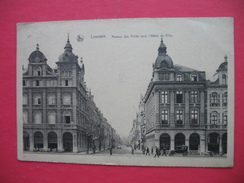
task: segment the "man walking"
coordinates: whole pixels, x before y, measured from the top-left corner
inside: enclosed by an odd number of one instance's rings
[[[146,151],[146,156],[149,155],[150,156],[149,148],[147,146]]]
[[[159,150],[157,146],[156,145],[156,149],[155,152],[156,150],[154,158],[155,158],[157,155],[159,159],[159,154],[160,156],[159,151]]]

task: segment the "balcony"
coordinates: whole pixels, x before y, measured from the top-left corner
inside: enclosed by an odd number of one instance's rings
[[[207,129],[226,129],[227,128],[227,124],[210,124],[206,125],[207,127]]]

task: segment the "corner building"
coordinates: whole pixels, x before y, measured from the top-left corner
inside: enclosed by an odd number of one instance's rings
[[[153,66],[153,76],[145,95],[145,117],[146,123],[145,146],[151,148],[155,146],[159,147],[161,149],[165,148],[168,150],[174,150],[177,145],[186,145],[189,147],[190,153],[195,154],[206,151],[206,129],[205,125],[206,117],[206,111],[205,107],[207,101],[206,96],[206,83],[205,72],[179,65],[175,65],[169,55],[167,55],[167,48],[161,39],[161,43],[158,49],[158,56]]]
[[[105,138],[104,131],[111,131],[111,129],[103,129],[106,127],[112,127],[107,125],[107,122],[100,112],[95,114],[90,111],[99,111],[96,106],[93,100],[93,96],[87,90],[84,80],[85,69],[83,63],[81,67],[78,63],[78,56],[74,55],[72,46],[68,38],[64,48],[64,53],[61,54],[56,62],[57,68],[53,69],[48,65],[47,60],[43,53],[39,50],[39,46],[30,54],[29,59],[28,68],[23,70],[23,147],[24,151],[57,151],[61,152],[66,151],[71,152],[90,151],[95,144],[100,150],[102,145],[104,149],[108,147],[110,142]]]

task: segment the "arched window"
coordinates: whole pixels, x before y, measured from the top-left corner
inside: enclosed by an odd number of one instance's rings
[[[198,81],[198,75],[196,73],[192,73],[194,74],[191,74],[191,81]]]
[[[54,112],[49,112],[48,115],[48,120],[49,124],[55,124],[56,122],[56,113]]]
[[[65,94],[64,96],[63,94],[63,105],[71,105],[71,96],[69,94]]]
[[[35,113],[34,118],[35,124],[41,124],[42,122],[42,115],[40,111],[39,111]]]
[[[28,103],[28,98],[26,94],[24,94],[23,97],[23,105],[27,105]]]
[[[33,71],[33,75],[36,76],[41,76],[41,68],[39,67],[35,67]]]
[[[34,96],[34,105],[40,105],[41,103],[41,95],[38,94]]]
[[[49,96],[48,94],[48,105],[55,105],[56,104],[55,95],[54,94],[50,94]]]
[[[178,74],[180,73],[176,74],[176,81],[183,81],[183,77],[182,74]]]
[[[23,113],[23,123],[26,123],[24,124],[28,123],[28,113],[29,112],[25,111]]]
[[[210,99],[210,105],[213,107],[215,107],[220,105],[219,96],[217,92],[213,92],[212,94],[211,92]]]
[[[225,85],[227,84],[227,78],[225,74],[223,75],[222,76],[222,84]]]

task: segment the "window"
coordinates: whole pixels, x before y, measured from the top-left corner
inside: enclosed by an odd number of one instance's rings
[[[198,110],[194,109],[192,109],[191,114],[191,124],[193,125],[197,125],[198,123]]]
[[[226,91],[222,96],[222,98],[223,102],[222,100],[223,104],[221,104],[225,107],[227,107],[228,101],[228,93]]]
[[[40,95],[36,95],[34,98],[34,104],[36,105],[40,105],[41,103],[41,96]]]
[[[169,79],[169,74],[167,73],[163,73],[165,74],[160,74],[160,79],[164,81],[170,80]]]
[[[219,97],[217,93],[215,92],[213,92],[210,96],[210,104],[213,108],[214,107],[221,105],[219,103]]]
[[[69,94],[65,94],[63,97],[63,104],[66,105],[70,105],[71,103],[71,98]]]
[[[183,103],[183,92],[181,91],[177,91],[176,94],[176,103]]]
[[[41,68],[40,67],[36,67],[35,69],[34,67],[34,76],[41,76]]]
[[[24,111],[23,114],[23,123],[28,123],[28,112]]]
[[[228,119],[227,111],[226,110],[223,114],[223,124],[226,125],[227,125]]]
[[[191,74],[191,81],[197,81],[198,80],[197,75],[198,74]]]
[[[222,76],[222,84],[225,85],[227,84],[227,79],[225,74],[223,75]]]
[[[161,93],[162,101],[163,105],[164,104],[168,103],[168,92],[166,91],[162,91]]]
[[[55,99],[55,95],[51,94],[48,96],[48,105],[55,105],[56,103]]]
[[[71,113],[66,111],[64,114],[64,123],[69,124],[71,123]]]
[[[40,84],[39,80],[36,80],[36,86],[40,86]]]
[[[198,92],[196,91],[191,91],[191,95],[190,102],[193,103],[197,103],[198,101]]]
[[[23,80],[23,86],[26,86],[26,82],[27,81]]]
[[[50,112],[48,115],[48,120],[49,124],[55,124],[56,122],[56,113],[54,112]]]
[[[26,94],[24,95],[23,96],[23,105],[27,105],[28,103],[28,98]]]
[[[176,81],[182,81],[183,79],[182,74],[176,74]]]
[[[162,123],[163,125],[168,124],[168,110],[162,110]]]
[[[183,125],[183,110],[181,109],[177,109],[176,112],[176,125]]]
[[[68,86],[68,80],[65,80],[65,86]]]
[[[211,122],[212,125],[216,125],[218,120],[218,112],[214,111],[210,114]]]
[[[36,112],[34,117],[35,121],[34,119],[35,123],[36,124],[41,124],[42,123],[42,119],[41,112]]]

